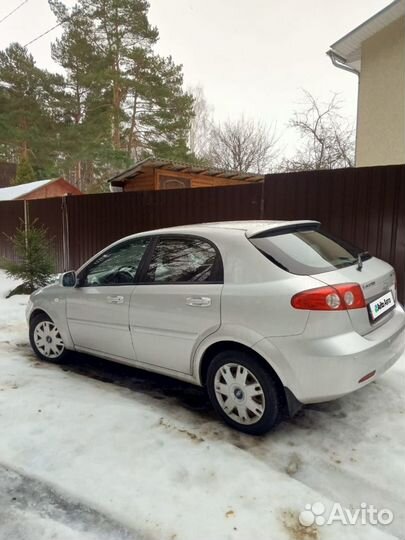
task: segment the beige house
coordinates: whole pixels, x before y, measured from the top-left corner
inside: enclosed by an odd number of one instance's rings
[[[356,150],[356,166],[367,166],[397,164],[405,163],[405,0],[396,0],[331,46],[328,54],[336,67],[353,72],[359,77],[358,112]]]

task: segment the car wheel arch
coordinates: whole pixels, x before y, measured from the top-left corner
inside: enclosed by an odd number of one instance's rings
[[[67,325],[64,325],[63,322],[58,314],[53,314],[51,310],[47,310],[42,305],[34,308],[29,317],[28,324],[31,325],[34,318],[40,315],[44,315],[48,317],[52,321],[56,324],[63,338],[65,345],[67,349],[74,349],[73,342]]]
[[[31,325],[31,324],[34,319],[35,318],[42,314],[52,319],[52,318],[48,312],[42,308],[35,308],[30,315],[29,320],[29,325]]]
[[[283,383],[278,374],[267,360],[252,348],[238,341],[226,340],[221,340],[211,344],[205,349],[200,358],[198,368],[198,373],[199,381],[202,386],[205,386],[209,364],[215,356],[221,352],[234,350],[244,352],[253,356],[259,361],[262,366],[273,378],[279,391],[280,396],[285,400],[285,388]]]

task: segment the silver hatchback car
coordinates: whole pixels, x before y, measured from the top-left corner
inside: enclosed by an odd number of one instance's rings
[[[63,274],[58,282],[32,294],[27,310],[31,345],[41,359],[59,361],[72,349],[167,375],[205,387],[215,410],[231,426],[250,434],[263,434],[275,424],[285,410],[293,414],[304,404],[332,400],[362,387],[386,371],[403,354],[405,343],[405,314],[397,299],[395,273],[390,265],[320,231],[319,222],[246,221],[203,224],[151,231],[122,239],[97,254],[77,271]]]

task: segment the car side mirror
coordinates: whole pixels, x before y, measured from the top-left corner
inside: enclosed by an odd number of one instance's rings
[[[75,286],[77,282],[77,276],[75,271],[70,271],[63,274],[62,273],[61,280],[61,285],[64,287],[75,287]]]

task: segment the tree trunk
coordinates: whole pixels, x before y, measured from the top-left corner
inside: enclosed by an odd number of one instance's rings
[[[131,152],[133,147],[135,135],[136,122],[137,108],[137,95],[135,92],[134,98],[133,105],[132,109],[131,122],[128,140],[127,151],[128,157],[131,157]]]
[[[115,150],[120,150],[121,145],[120,122],[120,116],[121,94],[121,90],[119,84],[117,80],[115,80],[113,90],[113,146]]]
[[[115,56],[113,66],[114,79],[113,86],[113,146],[115,150],[120,150],[121,146],[120,121],[120,114],[122,94],[120,83],[120,57],[119,48],[120,42],[119,37],[119,28],[117,23],[118,15],[117,8],[115,12],[116,17],[115,21]]]

